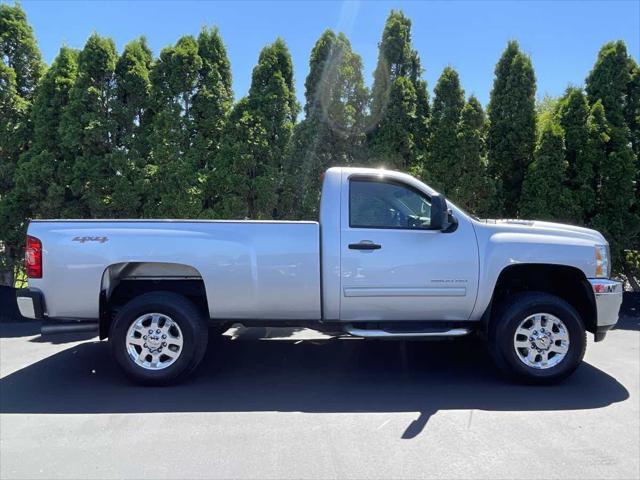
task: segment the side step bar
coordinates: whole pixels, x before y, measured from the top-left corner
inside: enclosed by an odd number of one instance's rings
[[[41,335],[61,334],[72,333],[93,333],[98,334],[98,322],[82,322],[48,323],[42,323],[41,330]]]
[[[366,338],[412,338],[435,337],[459,337],[467,335],[471,333],[471,329],[465,328],[436,329],[412,332],[405,332],[399,331],[395,332],[378,329],[364,329],[355,327],[352,325],[347,325],[344,329],[348,334],[359,337]]]

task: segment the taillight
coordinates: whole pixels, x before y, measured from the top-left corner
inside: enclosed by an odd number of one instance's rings
[[[27,238],[25,253],[25,263],[26,273],[28,278],[42,278],[42,243],[38,238],[28,235]]]

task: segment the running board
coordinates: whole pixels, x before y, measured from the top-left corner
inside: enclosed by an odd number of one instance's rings
[[[349,325],[344,327],[345,332],[353,336],[365,338],[412,338],[435,337],[459,337],[467,335],[471,333],[471,329],[465,328],[454,328],[446,330],[440,329],[436,329],[412,332],[405,332],[399,331],[395,332],[377,329],[362,329]]]
[[[41,327],[41,335],[63,334],[72,333],[93,333],[98,334],[98,322],[66,322],[62,323],[46,322]]]

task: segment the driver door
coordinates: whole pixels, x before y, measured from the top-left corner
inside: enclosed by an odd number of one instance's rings
[[[430,198],[425,192],[391,178],[359,175],[345,179],[347,188],[343,189],[341,212],[341,294],[340,319],[346,321],[368,320],[373,321],[406,320],[468,320],[474,305],[478,279],[478,253],[472,226],[466,221],[461,221],[455,231],[448,233],[430,229]]]

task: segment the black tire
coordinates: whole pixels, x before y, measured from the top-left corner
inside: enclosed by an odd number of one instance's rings
[[[583,359],[586,347],[586,335],[585,328],[579,314],[572,306],[562,299],[556,296],[541,292],[527,292],[514,295],[506,300],[498,309],[497,313],[490,324],[488,341],[489,345],[489,351],[495,363],[501,371],[511,378],[526,383],[542,384],[555,383],[569,376],[576,369]],[[537,313],[545,313],[553,315],[563,322],[569,334],[569,347],[565,356],[557,365],[543,369],[539,369],[526,365],[519,357],[514,346],[514,335],[521,322],[528,317]]]
[[[138,383],[149,385],[166,385],[184,380],[200,363],[206,351],[208,339],[208,327],[206,319],[196,306],[185,297],[172,292],[150,292],[135,298],[126,304],[118,313],[111,327],[109,339],[112,355],[118,365],[122,368],[126,375]],[[135,363],[127,351],[127,345],[126,341],[127,331],[134,321],[146,313],[159,313],[169,316],[179,327],[183,336],[182,350],[179,356],[171,365],[159,370],[148,370]]]

